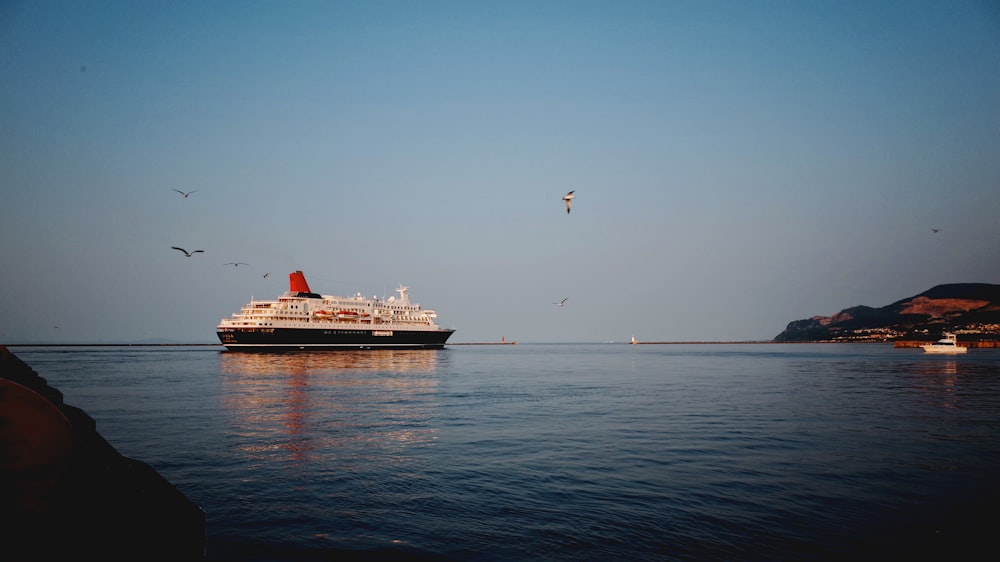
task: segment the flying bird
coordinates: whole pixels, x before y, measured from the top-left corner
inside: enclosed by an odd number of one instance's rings
[[[263,274],[263,278],[267,278],[270,274],[270,272],[267,272]]]
[[[222,265],[234,265],[232,266],[237,267],[240,265],[249,265],[248,263],[242,262],[229,262]]]
[[[574,197],[574,191],[570,191],[562,197],[566,204],[566,209],[568,215],[571,210],[571,204]]]
[[[175,191],[181,194],[184,198],[188,198],[189,195],[200,190],[194,190],[187,192],[182,191],[175,188],[173,188],[173,191]]]
[[[197,253],[201,253],[205,251],[203,250],[196,250],[189,252],[186,250],[182,248],[178,247],[170,247],[173,249],[178,250],[184,253],[186,257],[190,257],[194,254]]]
[[[941,229],[937,228],[933,228],[931,229],[933,233],[937,233],[941,231]]]
[[[556,302],[552,303],[556,306],[560,307],[564,307],[565,305],[565,303],[568,299],[568,297],[565,298],[558,302]]]

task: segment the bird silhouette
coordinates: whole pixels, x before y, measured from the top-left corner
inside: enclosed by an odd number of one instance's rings
[[[562,197],[566,204],[566,211],[568,215],[571,210],[572,199],[574,198],[574,191],[570,191]]]
[[[189,195],[200,190],[194,190],[187,192],[182,191],[175,188],[171,188],[175,191],[181,194],[184,198],[188,198]]]
[[[270,272],[268,272],[263,274],[263,278],[267,278],[270,274]]]
[[[568,299],[568,297],[565,298],[558,302],[556,302],[552,303],[556,306],[560,307],[564,307],[565,305],[565,303]]]
[[[195,250],[190,252],[182,248],[178,247],[170,247],[173,249],[178,250],[184,253],[186,257],[191,257],[193,254],[198,253],[202,253],[205,251],[203,250]]]
[[[249,265],[248,263],[242,262],[229,262],[222,265],[234,265],[232,266],[237,267],[240,265]]]
[[[931,229],[933,233],[937,233],[941,231],[941,229],[937,228],[933,228]]]

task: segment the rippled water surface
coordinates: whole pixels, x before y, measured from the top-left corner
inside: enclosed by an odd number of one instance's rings
[[[514,560],[825,560],[916,556],[958,559],[983,547],[993,550],[992,535],[1000,521],[1000,350],[972,350],[964,356],[944,357],[881,345],[728,345],[519,344],[499,346],[454,346],[438,351],[376,351],[261,355],[231,353],[212,347],[11,348],[15,353],[96,420],[100,433],[123,454],[147,462],[207,512],[207,558],[222,561],[369,559]]]

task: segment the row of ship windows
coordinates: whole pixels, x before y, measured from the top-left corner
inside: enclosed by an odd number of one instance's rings
[[[254,309],[246,312],[251,316],[274,316],[274,310],[258,309]],[[304,316],[305,314],[304,312],[300,312],[299,315]]]
[[[372,334],[371,330],[323,330],[323,333],[328,335],[333,334]],[[258,332],[259,333],[265,333],[269,334],[274,332],[274,328],[241,328],[240,331],[246,333]],[[227,334],[227,338],[231,338],[233,337]]]
[[[394,306],[384,307],[381,309],[399,311],[416,311],[417,309],[413,307]],[[347,304],[334,302],[332,303],[324,303],[324,306],[328,306],[350,308],[352,304]],[[287,310],[300,310],[303,305],[290,305]],[[260,310],[275,310],[268,306],[255,306],[255,309]],[[360,311],[369,309],[363,307],[360,309],[354,309]]]
[[[398,323],[409,322],[413,323],[424,322],[430,322],[426,319],[422,318],[398,317],[391,320],[382,319],[382,322],[387,324],[395,322]],[[285,321],[308,322],[309,318],[297,318],[293,317],[279,318],[272,319],[276,321]],[[258,320],[255,325],[269,326],[273,325],[273,322],[261,322]],[[372,323],[367,319],[361,323]],[[356,319],[351,321],[356,323]],[[248,322],[244,321],[244,325]]]
[[[252,311],[245,315],[254,318],[275,318],[278,320],[301,320],[309,318],[303,314],[298,316],[289,316],[283,317],[270,314],[254,313],[258,311]],[[401,320],[408,318],[421,318],[418,316],[401,315],[399,316],[393,316],[394,319]]]

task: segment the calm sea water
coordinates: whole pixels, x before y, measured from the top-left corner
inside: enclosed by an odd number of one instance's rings
[[[207,513],[207,558],[220,561],[359,560],[832,560],[915,556],[974,560],[973,551],[996,552],[991,538],[1000,520],[1000,350],[972,350],[965,356],[943,357],[882,345],[725,345],[521,344],[502,346],[455,346],[439,351],[379,351],[261,355],[234,354],[214,347],[10,348],[95,420],[102,435],[124,454],[150,464]]]

